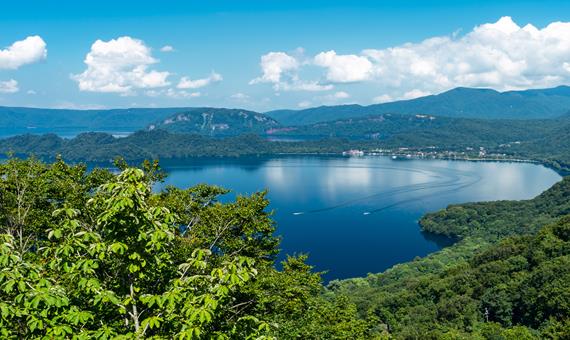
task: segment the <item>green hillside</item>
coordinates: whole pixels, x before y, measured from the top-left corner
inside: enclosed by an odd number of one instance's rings
[[[213,136],[222,136],[237,135],[245,133],[256,133],[261,134],[270,129],[279,125],[276,121],[265,115],[251,111],[236,109],[212,108],[193,108],[176,113],[149,125],[148,130],[160,129],[173,132],[186,133],[192,133]]]
[[[568,290],[570,249],[570,177],[565,179],[533,200],[474,203],[451,206],[439,212],[425,216],[420,223],[426,231],[458,236],[461,240],[454,245],[427,257],[396,266],[383,273],[371,274],[367,277],[330,282],[329,294],[333,296],[346,296],[357,305],[361,315],[375,315],[384,328],[389,330],[395,338],[416,339],[516,339],[565,338],[570,335],[570,290]]]

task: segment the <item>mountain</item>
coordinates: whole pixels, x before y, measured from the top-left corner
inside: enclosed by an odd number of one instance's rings
[[[193,108],[169,116],[148,126],[148,130],[160,129],[174,132],[199,134],[213,136],[233,136],[245,133],[253,133],[262,134],[268,130],[279,126],[279,123],[270,117],[261,113],[238,109],[212,108]]]
[[[385,141],[396,137],[409,136],[413,139],[428,134],[434,137],[424,142],[436,144],[481,143],[496,142],[497,144],[543,138],[550,133],[564,134],[569,135],[560,127],[567,124],[561,119],[548,119],[534,120],[529,124],[529,120],[495,119],[454,118],[428,115],[421,115],[389,114],[376,115],[343,119],[298,126],[292,126],[274,129],[269,131],[272,136],[295,136],[317,138],[346,138],[356,140],[372,140]]]
[[[500,92],[490,89],[456,88],[440,94],[413,99],[366,106],[356,105],[324,106],[300,110],[279,110],[266,113],[284,125],[299,125],[385,113],[414,114],[424,114],[453,117],[475,118],[510,119],[545,119],[558,117],[570,111],[570,86],[560,86],[555,88]]]
[[[100,129],[112,127],[118,127],[133,130],[142,129],[151,123],[174,113],[189,110],[186,108],[131,108],[125,109],[91,110],[51,109],[16,107],[0,107],[0,128],[26,128],[30,127],[41,128],[82,127],[89,129]]]

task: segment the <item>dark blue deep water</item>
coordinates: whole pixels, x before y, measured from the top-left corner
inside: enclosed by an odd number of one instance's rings
[[[184,188],[200,183],[216,184],[231,189],[234,195],[250,193],[268,188],[278,235],[282,236],[281,259],[287,254],[306,253],[310,255],[309,262],[320,271],[326,271],[325,280],[361,276],[382,271],[398,263],[408,261],[417,256],[424,256],[450,244],[450,240],[421,232],[417,221],[423,214],[443,208],[452,203],[497,200],[529,199],[539,194],[562,178],[553,171],[539,165],[521,163],[479,162],[428,160],[393,160],[387,157],[355,157],[291,157],[220,159],[203,159],[161,164],[169,174],[164,185],[173,185]]]

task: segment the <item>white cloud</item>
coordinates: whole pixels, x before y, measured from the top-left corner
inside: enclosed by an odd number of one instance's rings
[[[414,89],[404,93],[404,94],[400,99],[408,100],[426,96],[431,95],[432,93],[425,91],[423,91],[418,89]]]
[[[317,81],[308,81],[299,79],[298,71],[304,64],[299,57],[292,56],[284,52],[269,52],[261,57],[260,66],[262,70],[262,75],[250,81],[250,84],[267,83],[273,84],[274,91],[306,91],[310,92],[321,91],[327,91],[332,89],[334,85],[328,84],[322,84]],[[297,54],[302,54],[303,50],[299,47],[296,51]]]
[[[499,90],[504,90],[554,86],[570,82],[570,22],[554,22],[543,28],[539,29],[529,24],[521,28],[509,17],[504,17],[494,23],[489,23],[478,26],[464,36],[454,35],[427,39],[419,43],[410,43],[390,48],[378,50],[374,49],[364,50],[361,55],[369,58],[373,65],[373,78],[381,87],[394,89],[396,97],[412,97],[420,93],[424,94],[437,92],[458,86],[481,87],[490,87]]]
[[[390,102],[394,100],[390,95],[384,94],[382,95],[380,95],[373,98],[373,102],[376,103],[383,103]]]
[[[333,96],[336,99],[346,99],[350,97],[350,96],[347,92],[341,91],[334,93]]]
[[[306,100],[299,102],[297,106],[300,108],[306,108],[311,106],[313,104],[310,101]]]
[[[0,93],[4,93],[9,94],[15,93],[19,91],[18,82],[13,79],[9,79],[11,80],[4,81],[0,81]]]
[[[200,79],[192,80],[187,77],[182,77],[179,82],[176,88],[183,89],[195,89],[203,87],[213,83],[219,82],[223,80],[223,77],[219,74],[213,71],[208,77]]]
[[[335,50],[325,52],[321,52],[314,57],[314,64],[327,69],[326,75],[326,79],[331,82],[340,83],[358,82],[370,79],[372,74],[373,66],[371,61],[367,57],[354,55],[337,55]]]
[[[29,95],[35,95],[38,93],[34,90],[28,90],[26,93]]]
[[[163,52],[167,53],[170,52],[174,52],[175,50],[173,46],[169,45],[164,45],[166,46],[161,47],[160,51]]]
[[[249,84],[264,83],[280,83],[284,74],[288,74],[299,69],[300,63],[297,59],[283,52],[271,52],[262,56],[261,59],[260,66],[262,70],[262,76],[254,79]]]
[[[232,99],[240,101],[245,101],[249,99],[251,97],[246,94],[242,93],[237,93],[233,94],[229,97]]]
[[[10,46],[4,49],[0,49],[0,69],[17,69],[24,65],[34,63],[44,59],[47,57],[46,42],[39,36],[29,36],[23,40],[17,41]]]
[[[159,61],[152,57],[150,48],[145,45],[143,41],[126,36],[108,41],[97,40],[92,46],[84,61],[88,68],[83,73],[71,76],[78,82],[80,91],[119,93],[125,95],[132,94],[134,90],[164,87],[170,85],[166,78],[171,74],[167,72],[161,72],[153,70],[149,70],[149,66],[155,64]]]
[[[333,89],[333,85],[329,84],[324,85],[319,83],[315,81],[302,81],[296,78],[289,82],[283,82],[274,84],[274,89],[277,91],[305,91],[310,92],[327,91]]]

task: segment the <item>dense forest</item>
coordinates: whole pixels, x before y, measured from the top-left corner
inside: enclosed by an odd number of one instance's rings
[[[570,177],[565,179],[534,199],[523,201],[501,201],[453,205],[441,211],[424,216],[420,222],[424,230],[456,237],[458,241],[455,245],[421,259],[395,266],[383,273],[371,274],[367,277],[329,282],[327,294],[331,296],[346,296],[357,305],[360,315],[374,315],[395,338],[418,339],[543,339],[564,339],[570,337],[570,292],[567,287],[570,280]]]
[[[273,265],[280,245],[264,191],[230,201],[219,199],[229,191],[220,187],[201,185],[184,190],[172,187],[153,193],[153,184],[165,178],[157,163],[146,162],[138,169],[117,161],[118,172],[98,168],[88,171],[84,165],[69,165],[59,159],[50,165],[34,159],[11,158],[0,164],[0,330],[2,339],[72,338],[289,339],[537,339],[543,338],[562,339],[570,337],[570,200],[570,177],[534,199],[517,202],[493,202],[457,205],[424,217],[420,224],[427,231],[456,236],[458,243],[425,258],[399,265],[385,272],[354,279],[330,282],[325,288],[319,275],[306,263],[307,256],[288,257],[279,270]]]

